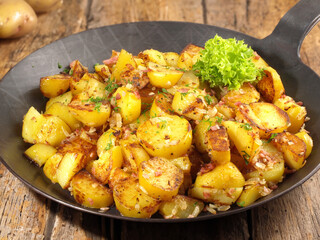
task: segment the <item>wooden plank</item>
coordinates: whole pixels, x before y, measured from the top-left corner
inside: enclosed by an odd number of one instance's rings
[[[49,215],[48,209],[50,204],[48,202],[45,198],[35,193],[23,184],[8,171],[3,164],[0,163],[0,186],[2,186],[0,189],[0,239],[42,239],[44,236],[45,225]]]
[[[126,22],[147,21],[187,21],[201,23],[203,22],[203,13],[201,0],[178,0],[174,1],[166,0],[133,0],[129,1],[125,0],[110,0],[108,1],[92,0],[92,5],[88,21],[88,28],[91,28]]]
[[[122,226],[121,239],[139,240],[140,239],[151,239],[155,240],[160,239],[172,240],[181,239],[187,240],[202,239],[249,239],[249,235],[247,221],[247,217],[246,213],[242,213],[236,215],[218,219],[187,223],[165,224],[142,223],[130,222],[123,222]]]

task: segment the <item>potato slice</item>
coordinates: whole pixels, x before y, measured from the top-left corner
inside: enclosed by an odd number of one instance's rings
[[[186,116],[187,117],[193,120],[201,120],[206,112],[206,104],[204,98],[206,96],[204,92],[202,90],[193,88],[183,87],[184,88],[179,88],[175,94],[172,103],[172,107],[174,111],[180,115]]]
[[[73,131],[75,131],[77,129],[81,128],[82,124],[80,121],[75,118],[69,110],[69,109],[67,105],[60,102],[55,102],[49,105],[51,106],[45,111],[45,114],[48,114],[56,116],[63,120],[71,129]]]
[[[134,141],[130,140],[124,140],[124,139],[120,141],[120,143],[121,147],[124,158],[124,167],[126,167],[132,171],[137,172],[141,162],[148,160],[150,157],[144,148],[139,144],[139,140]]]
[[[256,201],[258,199],[271,193],[272,191],[271,189],[267,188],[266,183],[265,181],[261,180],[258,178],[252,178],[254,179],[249,179],[246,183],[245,187],[237,201],[237,205],[241,207],[245,207],[250,205]]]
[[[235,110],[234,108],[229,106],[225,103],[220,101],[219,103],[215,105],[215,109],[216,108],[218,113],[222,114],[224,119],[227,120],[234,119],[236,116]]]
[[[113,95],[115,99],[117,109],[120,113],[122,117],[123,124],[128,124],[132,122],[137,119],[140,115],[141,111],[141,99],[139,94],[136,90],[127,88],[128,87],[119,87]]]
[[[63,189],[67,189],[70,185],[70,182],[74,175],[84,168],[87,163],[86,160],[87,158],[82,153],[78,153],[68,152],[63,157],[56,171],[56,177],[57,181]]]
[[[166,65],[173,67],[177,67],[178,60],[179,58],[179,54],[175,52],[164,52],[163,55],[166,62]]]
[[[183,71],[178,70],[172,67],[156,64],[158,63],[148,62],[147,66],[149,70],[147,74],[150,80],[150,82],[153,86],[163,88],[170,88],[176,84],[182,76],[183,75]]]
[[[261,94],[264,99],[269,102],[274,103],[285,91],[280,77],[276,70],[271,67],[266,67],[264,70],[265,75],[257,84],[257,88],[258,90]]]
[[[313,141],[310,135],[304,130],[301,131],[295,134],[298,137],[303,140],[306,145],[306,151],[305,158],[309,158],[307,157],[311,154],[313,146]]]
[[[226,164],[224,163],[230,162],[231,157],[230,152],[230,145],[227,132],[224,126],[216,126],[216,129],[213,130],[211,129],[206,133],[207,149],[210,159],[211,157],[211,162],[212,162],[219,165],[222,164]]]
[[[95,98],[99,97],[101,98],[105,98],[107,93],[106,90],[106,84],[103,83],[95,79],[91,78],[88,81],[84,90],[85,91],[87,92],[89,97],[93,97]]]
[[[128,53],[126,50],[122,49],[119,54],[118,59],[112,72],[111,79],[115,79],[117,83],[119,80],[120,82],[120,74],[128,69],[128,65],[130,65],[134,68],[136,69],[137,67],[137,65],[131,53]]]
[[[116,184],[113,189],[113,195],[115,204],[117,209],[122,215],[127,217],[142,218],[150,218],[154,213],[158,211],[160,205],[160,201],[147,195],[140,187],[138,180],[133,178],[129,178],[129,179],[125,181],[121,181]]]
[[[192,139],[192,130],[191,126],[187,120],[173,115],[171,116],[159,117],[151,118],[141,125],[139,127],[137,131],[137,136],[145,150],[152,156],[156,156],[168,158],[176,158],[186,154],[191,145]]]
[[[204,207],[204,203],[202,201],[182,195],[176,195],[171,201],[167,201],[162,203],[159,209],[159,211],[162,216],[167,219],[188,218],[193,218],[198,216],[202,211]]]
[[[110,105],[107,100],[99,98],[100,97],[94,98],[89,98],[87,94],[88,93],[81,93],[77,95],[76,95],[68,106],[69,110],[74,116],[74,117],[80,121],[85,125],[91,127],[98,127],[103,125],[109,118],[111,112],[111,108]]]
[[[193,138],[194,136],[194,142],[196,147],[199,152],[204,153],[207,151],[208,147],[208,140],[206,136],[207,132],[211,129],[210,128],[216,125],[216,118],[207,118],[209,119],[204,119],[198,124],[196,126],[193,131],[194,133]]]
[[[254,51],[254,55],[251,59],[253,63],[254,63],[256,67],[261,68],[265,68],[269,66],[264,60],[264,59],[255,52]]]
[[[24,153],[25,155],[26,156],[40,167],[46,162],[48,158],[54,155],[57,151],[55,148],[49,145],[41,143],[37,143],[28,148]]]
[[[150,110],[150,116],[152,117],[156,117],[168,115],[173,115],[174,113],[174,111],[172,107],[172,103],[173,97],[171,94],[165,93],[160,93],[155,96],[155,97]]]
[[[287,129],[290,125],[290,120],[288,114],[284,111],[278,107],[273,104],[264,102],[258,102],[256,103],[252,103],[248,105],[244,104],[240,105],[236,112],[236,118],[237,120],[246,122],[258,128],[260,137],[266,139],[270,137],[272,133],[278,133],[282,132]]]
[[[163,53],[157,50],[151,49],[146,49],[148,50],[144,50],[143,53],[145,56],[145,60],[158,64],[165,66],[167,65],[167,63],[163,54]]]
[[[56,173],[60,163],[63,157],[64,156],[60,153],[57,153],[50,157],[49,157],[44,165],[43,170],[44,174],[54,183],[57,183],[57,177]]]
[[[56,116],[44,114],[43,117],[45,118],[45,122],[39,127],[39,130],[36,136],[36,142],[39,143],[44,143],[49,144],[55,147],[57,146],[72,132],[70,128],[63,120]]]
[[[199,78],[195,75],[193,71],[186,71],[188,72],[184,72],[182,76],[176,84],[178,86],[184,87],[199,88],[200,84],[200,82]]]
[[[183,174],[182,170],[177,167],[171,162],[164,158],[160,158],[156,157],[148,160],[141,163],[139,169],[139,183],[148,193],[148,195],[154,198],[162,200],[170,200],[173,196],[177,195],[180,187],[183,181]]]
[[[104,64],[99,64],[94,66],[95,70],[95,71],[98,75],[104,79],[109,78],[111,75],[109,68]]]
[[[58,102],[63,104],[68,105],[71,101],[73,96],[71,91],[69,91],[56,97],[51,98],[47,101],[46,106],[46,110],[54,103]]]
[[[97,153],[99,157],[106,151],[107,151],[118,144],[118,142],[122,134],[122,132],[121,128],[115,127],[109,129],[100,136],[97,142]]]
[[[234,164],[230,162],[226,163],[227,164],[217,166],[212,170],[201,175],[198,175],[194,184],[193,188],[190,189],[190,194],[191,196],[208,202],[212,202],[221,205],[229,205],[235,202],[242,192],[245,181],[244,177]]]
[[[86,207],[95,208],[103,208],[108,207],[113,204],[113,200],[112,191],[108,188],[97,181],[91,174],[84,170],[76,174],[72,179],[70,185],[72,189],[71,191],[74,198],[78,203]]]
[[[300,130],[304,123],[306,118],[307,112],[305,107],[297,104],[292,98],[288,96],[283,95],[275,101],[274,104],[283,110],[288,114],[290,121],[291,125],[289,126],[287,130],[292,133],[296,133]]]
[[[225,103],[227,105],[231,107],[236,108],[238,107],[239,103],[250,104],[248,103],[258,102],[260,98],[260,95],[258,91],[249,83],[245,83],[237,90],[232,90],[228,91],[226,95],[222,97],[221,101]]]
[[[88,80],[84,80],[76,78],[72,78],[70,81],[70,90],[74,96],[75,95],[76,95],[84,91],[85,91],[86,88],[88,83]]]
[[[111,173],[112,169],[121,167],[123,162],[123,158],[121,148],[120,146],[115,146],[110,149],[111,150],[105,151],[104,151],[98,160],[94,160],[86,169],[100,182],[104,185],[108,183],[109,177]]]
[[[297,136],[288,132],[284,132],[276,135],[272,140],[272,142],[276,147],[279,151],[283,152],[284,159],[286,164],[287,165],[292,169],[293,169],[297,170],[301,168],[305,165],[306,145],[302,139],[301,139]]]
[[[55,75],[51,76],[43,77],[40,80],[40,90],[44,96],[50,98],[58,96],[66,92],[69,88],[70,78],[71,80],[72,76],[65,74],[60,74]]]
[[[203,48],[192,44],[188,44],[182,51],[178,60],[178,62],[177,64],[179,68],[186,70],[192,70],[192,67],[197,61],[200,57],[200,52]]]
[[[260,148],[260,153],[256,154],[251,164],[255,170],[244,171],[248,173],[244,174],[245,179],[256,178],[264,179],[269,184],[273,185],[278,183],[282,181],[285,169],[283,155],[272,143],[268,142],[263,142]]]
[[[132,177],[130,173],[125,171],[121,168],[113,168],[110,173],[109,179],[108,182],[109,187],[113,190],[114,186],[121,181],[125,181]]]
[[[191,170],[191,165],[192,165],[190,160],[188,156],[184,156],[182,157],[181,157],[173,159],[168,159],[168,161],[169,161],[177,167],[182,170],[184,174],[189,174]]]
[[[257,129],[253,126],[248,124],[241,123],[233,121],[224,121],[222,124],[226,129],[229,137],[236,147],[239,153],[243,158],[245,160],[246,164],[249,164],[255,155],[259,150],[260,147],[262,143],[259,137],[259,133]]]
[[[30,107],[28,111],[24,117],[23,121],[22,130],[22,136],[24,141],[33,144],[37,142],[37,135],[43,125],[46,121],[46,118],[41,114],[33,107]]]

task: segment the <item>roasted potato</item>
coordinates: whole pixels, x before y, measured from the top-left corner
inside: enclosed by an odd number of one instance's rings
[[[145,189],[149,196],[158,199],[167,201],[172,199],[173,196],[177,195],[180,187],[183,181],[183,174],[182,170],[177,167],[170,161],[164,158],[155,157],[148,160],[144,161],[140,164],[139,171],[139,184]]]
[[[113,195],[115,204],[119,212],[124,216],[138,218],[150,218],[154,213],[158,211],[161,201],[151,197],[141,189],[138,179],[130,178],[125,181],[120,181],[114,186],[113,191]]]
[[[27,34],[32,31],[36,27],[37,23],[37,16],[32,8],[29,4],[22,0],[0,0],[0,38],[15,38],[23,36]]]
[[[70,184],[71,188],[72,196],[73,194],[75,200],[80,204],[86,207],[95,208],[104,208],[108,207],[113,204],[113,198],[112,191],[105,186],[100,183],[91,175],[86,170],[82,170],[73,177]]]
[[[37,143],[37,135],[44,123],[45,123],[46,119],[43,115],[38,112],[34,107],[30,107],[23,119],[22,132],[22,136],[24,141],[30,143]]]
[[[308,157],[311,153],[313,146],[313,141],[311,137],[307,132],[308,131],[303,130],[295,134],[297,136],[301,139],[302,139],[306,145],[306,151],[305,158],[309,158]]]
[[[173,116],[158,117],[152,118],[140,125],[137,131],[137,136],[145,150],[152,156],[155,156],[169,158],[176,158],[186,154],[191,145],[192,139],[192,129],[188,121],[185,119],[172,115]]]
[[[230,162],[231,157],[230,152],[230,145],[226,129],[222,126],[218,126],[217,129],[210,129],[206,134],[207,150],[210,158],[212,162],[218,165],[223,164]]]
[[[71,91],[69,91],[56,97],[51,98],[47,101],[46,106],[46,110],[54,103],[58,102],[63,104],[68,105],[71,101],[73,96]]]
[[[173,97],[171,94],[165,93],[162,92],[162,93],[157,94],[155,97],[150,110],[150,116],[152,117],[156,117],[168,115],[173,115],[174,113],[174,111],[172,107],[172,103]]]
[[[57,151],[56,148],[55,148],[50,145],[41,143],[37,143],[28,148],[24,153],[25,155],[26,156],[40,167],[47,161],[47,159],[54,155]]]
[[[69,84],[72,77],[73,76],[71,76],[67,74],[59,74],[51,76],[43,77],[40,80],[40,90],[45,97],[50,98],[56,97],[66,92],[69,88]]]
[[[204,203],[202,201],[182,195],[176,195],[172,200],[164,202],[160,205],[159,211],[162,216],[167,219],[186,218],[192,218],[196,217],[200,214],[204,207]]]

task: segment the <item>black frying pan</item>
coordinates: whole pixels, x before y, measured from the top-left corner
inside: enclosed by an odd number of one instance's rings
[[[200,24],[176,22],[143,22],[122,24],[93,29],[59,40],[33,53],[17,64],[0,82],[0,124],[1,128],[0,141],[0,153],[3,164],[17,177],[24,183],[37,192],[57,202],[82,211],[119,219],[152,222],[171,222],[204,220],[234,214],[260,205],[284,194],[301,184],[313,175],[320,167],[320,151],[319,147],[320,135],[320,77],[300,61],[299,50],[304,37],[320,19],[320,0],[302,0],[283,17],[271,35],[261,40],[256,39],[241,33],[213,26]],[[43,76],[54,74],[60,71],[57,66],[58,62],[65,67],[74,59],[78,59],[86,66],[91,66],[109,57],[113,49],[118,51],[123,48],[135,54],[147,48],[153,48],[162,51],[174,51],[179,52],[189,43],[203,46],[206,41],[215,36],[215,33],[225,38],[235,37],[240,40],[242,39],[261,55],[268,63],[278,71],[281,76],[286,89],[286,93],[298,100],[302,100],[307,108],[308,116],[312,119],[306,124],[314,141],[314,149],[306,164],[302,169],[286,178],[273,193],[259,200],[251,206],[244,208],[233,207],[231,210],[213,215],[209,213],[203,213],[195,219],[186,219],[166,220],[157,215],[149,219],[134,219],[121,216],[114,207],[106,213],[101,213],[97,210],[85,208],[76,203],[67,191],[61,189],[59,185],[53,184],[46,178],[41,169],[28,161],[22,154],[29,145],[23,142],[21,136],[22,120],[29,107],[33,106],[39,110],[44,110],[46,100],[39,91],[39,79]]]

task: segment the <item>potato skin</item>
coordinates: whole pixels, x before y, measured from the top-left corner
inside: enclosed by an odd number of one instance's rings
[[[22,0],[0,0],[0,38],[15,38],[23,36],[32,31],[36,27],[37,23],[37,16],[32,8],[29,4]]]
[[[57,8],[61,6],[63,2],[63,0],[25,0],[37,13],[41,13],[48,12]]]

